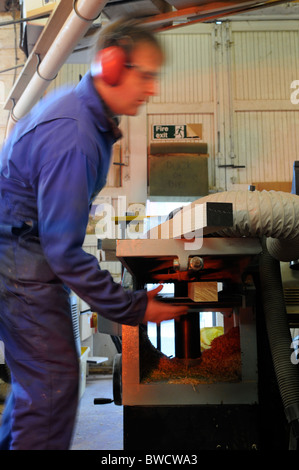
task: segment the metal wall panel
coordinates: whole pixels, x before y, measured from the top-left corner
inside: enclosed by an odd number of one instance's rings
[[[299,76],[299,35],[298,24],[295,30],[284,30],[284,25],[282,22],[278,31],[272,23],[273,31],[267,31],[263,30],[257,31],[233,31],[232,36],[233,46],[232,51],[234,64],[233,77],[233,86],[234,98],[237,100],[289,100],[290,96],[290,84],[293,79]]]
[[[229,171],[228,184],[233,187],[234,183],[241,184],[247,184],[259,182],[287,182],[292,180],[293,166],[294,161],[298,159],[299,143],[299,105],[294,105],[291,101],[291,83],[299,77],[299,22],[285,21],[283,22],[255,22],[255,24],[231,24],[231,82],[233,100],[234,126],[234,142],[235,162],[240,165],[246,165],[245,169]]]
[[[203,122],[203,139],[208,143],[209,153],[209,189],[218,191],[245,188],[251,183],[262,182],[284,182],[291,181],[294,160],[298,159],[299,137],[298,129],[299,107],[291,102],[291,83],[299,78],[299,24],[295,21],[274,21],[236,22],[232,21],[216,25],[198,25],[194,27],[181,28],[162,37],[168,60],[161,78],[161,87],[159,96],[152,100],[152,105],[148,109],[149,135],[153,124],[179,124],[188,122]]]
[[[293,166],[293,162],[298,159],[299,153],[299,112],[285,111],[264,111],[259,111],[239,112],[235,113],[236,137],[235,148],[236,158],[239,164],[247,166],[246,168],[238,170],[239,176],[238,184],[247,184],[261,182],[287,182],[292,180]]]
[[[131,200],[135,200],[133,187],[146,184],[144,174],[137,174],[131,163],[135,157],[132,153],[134,139],[145,140],[143,149],[153,141],[152,129],[154,125],[202,123],[202,140],[208,144],[209,162],[209,186],[211,191],[218,191],[245,188],[251,183],[291,181],[294,160],[298,160],[299,142],[299,105],[291,102],[291,83],[298,80],[298,99],[299,95],[299,23],[295,21],[252,21],[232,22],[219,24],[201,24],[175,29],[161,34],[161,41],[166,52],[166,62],[162,70],[158,95],[152,98],[147,106],[144,133],[135,135],[130,128],[130,152],[126,152],[130,177],[123,188],[125,192],[130,184]],[[59,85],[69,81],[77,82],[79,75],[85,72],[79,65],[65,65],[55,82]],[[116,180],[110,173],[107,186],[118,187],[110,182]],[[138,151],[138,159],[147,158]]]
[[[53,90],[62,86],[71,85],[75,85],[79,82],[81,77],[85,74],[89,67],[85,64],[64,64],[61,68],[55,79],[51,83],[47,90],[47,93]]]
[[[211,72],[213,69],[213,59],[211,35],[212,30],[211,26],[202,25],[202,28],[196,33],[188,32],[191,28],[181,29],[181,33],[174,33],[161,35],[161,40],[163,47],[166,52],[166,63],[160,78],[160,87],[158,96],[153,99],[154,103],[166,104],[175,103],[196,103],[209,102],[214,99],[213,80],[213,76]]]

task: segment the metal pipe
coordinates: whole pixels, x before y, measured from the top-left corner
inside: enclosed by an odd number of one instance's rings
[[[101,12],[106,4],[108,0],[75,0],[73,9],[56,37],[50,47],[47,53],[40,64],[37,64],[37,69],[35,73],[18,101],[12,111],[6,132],[9,133],[17,121],[27,114],[34,105],[39,100],[50,83],[56,76],[61,67],[72,52],[75,46],[88,30],[90,25]]]

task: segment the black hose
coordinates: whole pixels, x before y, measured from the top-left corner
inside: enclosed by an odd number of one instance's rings
[[[291,426],[295,438],[299,439],[299,371],[298,364],[292,364],[291,357],[292,352],[291,347],[292,340],[288,323],[281,277],[280,266],[280,262],[274,258],[269,254],[264,239],[263,244],[263,250],[260,256],[260,279],[262,291],[263,308],[264,312],[266,326],[274,368],[281,397],[286,417]]]

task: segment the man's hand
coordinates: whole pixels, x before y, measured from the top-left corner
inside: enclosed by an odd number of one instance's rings
[[[143,321],[145,323],[147,322],[160,323],[167,320],[174,319],[181,316],[186,314],[188,309],[186,306],[175,306],[160,302],[155,299],[156,295],[162,290],[163,286],[161,285],[156,288],[152,290],[147,293],[148,297],[148,302],[145,314]]]

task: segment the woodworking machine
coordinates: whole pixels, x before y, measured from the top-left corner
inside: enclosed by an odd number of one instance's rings
[[[257,237],[222,237],[214,234],[215,229],[232,225],[232,204],[209,203],[204,206],[199,231],[194,229],[194,239],[183,237],[173,237],[172,230],[169,237],[161,238],[161,232],[153,231],[143,239],[117,241],[116,254],[125,269],[132,277],[135,289],[142,289],[154,283],[173,284],[173,294],[159,295],[159,301],[188,306],[188,314],[175,322],[174,335],[175,357],[168,357],[149,341],[145,326],[132,327],[122,326],[122,354],[117,355],[114,373],[114,392],[116,404],[124,405],[124,449],[184,449],[201,450],[226,449],[242,450],[272,448],[284,448],[289,438],[280,398],[275,379],[262,312],[263,308],[260,293],[258,259],[262,249],[261,240]],[[204,312],[213,312],[222,318],[223,334],[217,338],[219,348],[223,339],[223,351],[213,359],[214,340],[207,351],[202,351],[200,316]],[[237,349],[225,341],[233,330],[237,336]],[[231,366],[225,354],[232,348],[233,360]],[[208,357],[212,362],[205,362]]]

